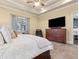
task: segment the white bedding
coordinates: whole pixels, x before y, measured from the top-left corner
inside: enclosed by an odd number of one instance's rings
[[[50,41],[50,42],[46,40],[44,38],[33,36],[32,35],[23,35],[22,34],[20,35],[18,37],[12,41],[12,43],[7,44],[3,45],[2,47],[0,46],[0,59],[32,59],[40,54],[48,50],[51,50],[53,48]],[[42,39],[44,39],[43,41]],[[40,39],[41,39],[41,40]],[[42,41],[41,40],[42,40]]]
[[[37,43],[38,47],[38,48],[42,48],[46,47],[50,45],[51,45],[53,44],[46,39],[41,37],[38,37],[33,35],[23,34],[19,34],[18,37],[21,38],[25,38],[23,37],[27,38],[26,37],[33,40]]]

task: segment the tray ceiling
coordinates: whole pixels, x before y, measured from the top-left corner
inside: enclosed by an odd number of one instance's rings
[[[0,5],[1,5],[12,8],[19,9],[26,11],[28,11],[36,14],[40,14],[45,12],[49,10],[55,9],[61,6],[62,6],[72,3],[77,2],[77,0],[0,0]],[[35,6],[35,2],[40,2],[40,6]],[[28,3],[27,4],[27,2],[28,2]]]

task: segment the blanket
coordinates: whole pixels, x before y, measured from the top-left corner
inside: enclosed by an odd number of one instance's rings
[[[0,48],[0,59],[33,59],[33,57],[35,57],[36,54],[39,52],[39,50],[46,47],[51,45],[51,42],[49,42],[49,41],[43,38],[37,37],[36,36],[32,36],[32,35],[31,36],[30,35],[19,35],[16,39],[13,40],[13,42],[3,45],[2,48]],[[42,40],[42,42],[39,41]],[[44,40],[45,42],[43,42]],[[39,40],[37,41],[37,40]],[[49,44],[47,45],[47,44]],[[43,39],[43,40],[42,39]]]

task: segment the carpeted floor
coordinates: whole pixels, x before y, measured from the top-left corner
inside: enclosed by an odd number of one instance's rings
[[[78,49],[77,45],[72,45],[64,44],[53,42],[54,47],[54,51],[51,51],[51,59],[78,59]]]

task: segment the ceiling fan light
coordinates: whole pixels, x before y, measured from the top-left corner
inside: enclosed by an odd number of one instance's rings
[[[41,4],[39,2],[35,2],[35,6],[39,6]]]

